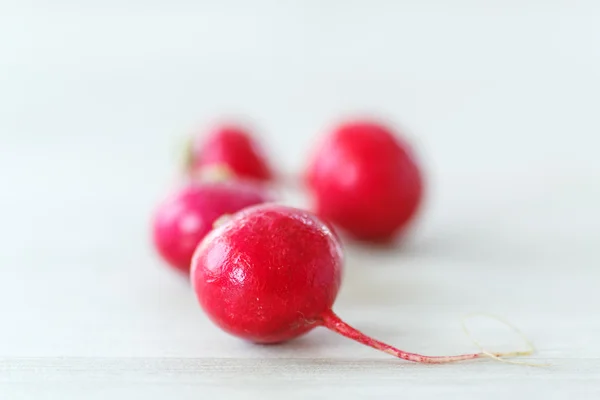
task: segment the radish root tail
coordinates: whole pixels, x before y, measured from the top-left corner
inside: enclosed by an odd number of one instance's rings
[[[510,357],[527,356],[531,355],[535,352],[535,348],[532,342],[524,333],[511,323],[504,319],[498,316],[486,313],[472,313],[463,317],[461,320],[462,327],[464,332],[471,341],[475,345],[479,348],[481,354],[500,362],[518,365],[537,367],[543,367],[548,366],[551,364],[541,363],[532,363],[505,359],[505,357]],[[520,337],[526,345],[528,349],[521,351],[517,351],[504,353],[501,355],[487,351],[484,347],[478,340],[474,338],[467,326],[467,320],[471,319],[476,317],[486,317],[501,323],[510,329]]]
[[[450,356],[430,356],[407,352],[394,347],[370,337],[354,328],[342,320],[331,310],[329,310],[321,316],[322,321],[322,325],[330,330],[348,338],[401,359],[419,363],[434,364],[441,364],[488,357],[505,362],[510,362],[501,357],[509,357],[527,355],[532,354],[532,349],[523,352],[493,353],[482,350],[480,353],[467,354]]]

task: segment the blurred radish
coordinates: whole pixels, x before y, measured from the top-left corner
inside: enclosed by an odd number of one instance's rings
[[[407,142],[394,135],[391,129],[375,122],[365,121],[343,123],[327,136],[315,150],[305,172],[306,183],[312,195],[315,212],[324,219],[332,222],[357,239],[379,242],[386,242],[403,232],[418,210],[423,194],[423,182],[422,175],[411,149]]]
[[[153,222],[153,240],[156,250],[169,265],[185,273],[189,272],[191,258],[197,245],[212,228],[215,221],[225,214],[234,213],[246,207],[271,200],[271,195],[263,185],[254,182],[234,180],[213,182],[191,182],[182,187],[160,204],[154,215]]]
[[[222,125],[212,130],[205,136],[200,135],[192,139],[189,151],[188,160],[188,171],[193,174],[199,169],[214,165],[226,165],[237,177],[262,181],[273,180],[273,173],[266,156],[257,139],[248,131],[241,127],[233,125]]]

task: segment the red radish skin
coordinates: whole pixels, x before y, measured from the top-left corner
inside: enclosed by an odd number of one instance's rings
[[[389,128],[377,123],[365,121],[343,123],[322,141],[315,151],[305,173],[305,181],[312,194],[315,212],[324,219],[331,221],[356,239],[374,242],[389,242],[404,231],[417,212],[423,196],[423,179],[413,154],[408,144],[395,136]]]
[[[256,138],[252,136],[250,132],[238,126],[226,125],[215,129],[205,137],[200,136],[194,139],[189,150],[188,170],[192,174],[199,169],[214,165],[224,165],[230,168],[236,176],[243,178],[264,181],[269,181],[273,179],[273,173],[265,154]]]
[[[433,357],[406,352],[369,337],[342,321],[332,310],[342,279],[343,255],[341,244],[325,223],[313,214],[307,211],[275,204],[265,204],[245,209],[233,215],[230,219],[207,235],[197,249],[193,257],[191,271],[191,281],[201,307],[215,324],[225,331],[240,338],[259,343],[276,343],[292,339],[308,332],[318,326],[323,326],[339,334],[399,358],[420,363],[443,363],[485,357],[483,353]]]
[[[153,240],[156,250],[169,265],[187,274],[189,273],[191,259],[195,249],[203,238],[212,228],[216,220],[225,214],[234,213],[246,207],[272,200],[271,194],[261,185],[251,182],[231,180],[215,182],[191,182],[166,199],[155,212],[153,220]]]

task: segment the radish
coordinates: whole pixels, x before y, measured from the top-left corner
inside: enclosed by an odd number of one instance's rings
[[[490,354],[478,353],[450,356],[426,356],[403,351],[365,335],[341,320],[331,309],[342,280],[343,253],[340,243],[324,222],[310,212],[277,204],[264,204],[247,208],[235,214],[205,237],[194,253],[191,268],[191,282],[200,304],[211,320],[224,331],[247,340],[259,343],[274,343],[289,340],[304,334],[318,326],[322,326],[356,341],[402,359],[424,363],[443,363],[478,358]]]
[[[246,130],[240,127],[232,125],[225,125],[215,129],[205,137],[197,137],[191,143],[188,156],[188,169],[192,174],[199,169],[216,164],[228,166],[234,174],[242,178],[253,179],[261,181],[268,181],[273,179],[273,173],[264,153],[257,140]]]
[[[312,195],[315,212],[324,219],[331,221],[356,239],[377,242],[389,242],[404,230],[416,214],[423,196],[423,185],[421,173],[408,144],[395,136],[389,128],[377,123],[365,121],[343,123],[321,142],[310,161],[305,174],[306,183]]]
[[[193,253],[198,244],[213,227],[214,222],[223,215],[236,212],[246,207],[271,200],[271,196],[263,185],[257,183],[233,180],[219,181],[190,182],[166,199],[158,208],[154,215],[153,224],[153,240],[156,250],[169,265],[188,274]]]

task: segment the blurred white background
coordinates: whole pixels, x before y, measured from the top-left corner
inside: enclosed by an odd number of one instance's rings
[[[600,200],[600,1],[473,0],[377,1],[0,1],[0,314],[4,320],[0,334],[0,370],[9,374],[1,381],[16,393],[26,388],[33,397],[49,387],[29,385],[39,379],[36,361],[28,368],[22,357],[98,356],[269,357],[279,353],[290,357],[378,355],[322,332],[313,335],[330,346],[263,350],[249,349],[207,327],[184,285],[161,267],[148,244],[148,221],[151,210],[177,174],[178,151],[186,135],[227,116],[249,118],[282,169],[300,171],[314,139],[344,117],[371,115],[392,119],[416,145],[429,179],[428,206],[405,253],[377,255],[368,250],[355,250],[339,305],[363,328],[391,340],[401,339],[410,350],[454,352],[465,339],[459,335],[444,348],[438,332],[425,329],[438,323],[438,311],[406,311],[424,331],[412,338],[406,325],[392,329],[404,315],[401,306],[455,306],[449,313],[473,311],[473,305],[506,312],[547,348],[546,356],[599,357],[597,315],[600,305],[597,289],[599,280]],[[376,324],[368,317],[383,307],[394,308]],[[365,269],[382,263],[365,288]],[[405,295],[405,282],[421,285]],[[443,329],[453,326],[449,316]],[[24,365],[20,376],[14,365]]]
[[[126,215],[141,208],[140,199],[149,200],[174,171],[178,148],[188,133],[227,115],[250,118],[283,168],[299,170],[314,139],[342,117],[364,114],[392,118],[413,139],[431,173],[435,219],[476,217],[480,206],[487,209],[527,200],[532,187],[543,185],[550,191],[541,206],[549,207],[548,200],[573,202],[571,225],[581,213],[588,219],[596,216],[587,197],[576,195],[582,186],[597,185],[600,164],[597,160],[600,94],[598,4],[594,1],[422,1],[351,1],[297,2],[263,1],[146,2],[2,1],[0,11],[0,133],[2,140],[2,176],[7,185],[2,197],[5,210],[19,206],[28,214],[8,213],[22,221],[77,208],[83,213],[117,201]],[[27,223],[10,224],[12,237],[31,234]],[[62,224],[86,222],[80,219]]]

